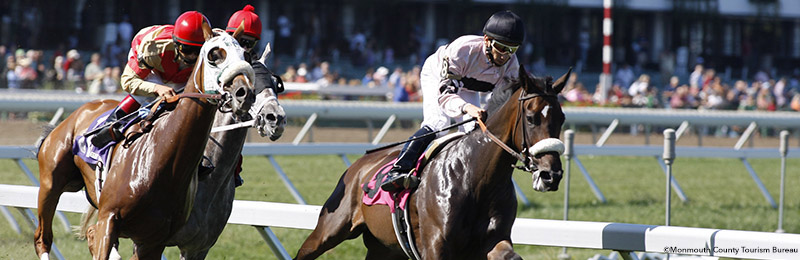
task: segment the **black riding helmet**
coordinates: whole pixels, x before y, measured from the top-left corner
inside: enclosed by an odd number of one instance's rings
[[[506,10],[495,13],[491,16],[486,23],[483,29],[483,33],[495,39],[502,41],[519,45],[524,41],[525,35],[524,23],[521,18],[511,11]]]

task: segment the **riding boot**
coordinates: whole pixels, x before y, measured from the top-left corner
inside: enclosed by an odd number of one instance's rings
[[[422,138],[408,142],[401,151],[397,161],[393,165],[391,170],[387,173],[387,177],[381,184],[381,188],[386,191],[391,192],[399,191],[405,189],[414,188],[419,182],[409,174],[414,167],[421,154],[436,137],[432,134]],[[413,135],[409,139],[415,138],[434,132],[431,128],[425,126],[420,129]]]
[[[86,134],[95,136],[91,138],[91,142],[95,147],[101,148],[113,141],[118,141],[122,139],[123,135],[123,129],[124,125],[117,121],[123,118],[140,107],[140,105],[131,95],[127,95],[113,111],[104,122],[102,128]]]

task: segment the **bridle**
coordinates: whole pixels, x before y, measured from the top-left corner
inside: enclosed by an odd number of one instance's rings
[[[478,123],[483,133],[487,135],[491,140],[520,162],[524,163],[521,165],[512,164],[512,166],[518,169],[528,172],[532,172],[537,171],[538,167],[529,156],[525,155],[529,146],[527,138],[527,124],[529,124],[524,117],[524,110],[523,105],[524,101],[537,97],[556,97],[555,95],[540,93],[526,93],[524,87],[520,96],[518,99],[519,103],[517,117],[512,133],[512,137],[514,134],[520,121],[523,121],[522,132],[523,130],[522,143],[522,149],[519,153],[506,144],[488,130],[483,121],[477,120]]]

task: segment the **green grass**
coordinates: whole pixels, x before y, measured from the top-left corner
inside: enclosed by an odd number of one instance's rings
[[[689,203],[682,203],[673,191],[672,225],[679,226],[774,232],[777,226],[778,210],[769,206],[738,159],[702,159],[680,158],[674,163],[673,172],[689,199]],[[576,165],[572,164],[570,219],[577,220],[662,225],[664,221],[665,176],[654,157],[579,157],[607,199],[607,204],[600,203],[594,196]],[[295,185],[310,204],[321,205],[327,198],[345,168],[340,157],[332,156],[285,156],[276,158]],[[296,203],[265,157],[246,157],[244,163],[245,185],[237,189],[236,199]],[[254,227],[239,225],[228,225],[214,248],[210,251],[208,259],[276,259]],[[530,175],[518,171],[514,178],[532,202],[531,207],[520,207],[517,217],[551,219],[561,219],[563,215],[564,182],[558,192],[546,193],[534,192],[530,187]],[[6,221],[0,220],[0,259],[36,259],[32,243],[32,229],[25,224],[22,228],[22,234],[15,233]],[[800,180],[797,176],[800,160],[788,160],[784,229],[790,233],[800,233]],[[780,159],[755,159],[750,162],[776,201],[779,197]],[[86,242],[74,238],[57,222],[55,243],[68,259],[89,259]],[[366,254],[360,238],[345,242],[327,253],[320,259],[361,259]],[[310,231],[293,229],[273,228],[292,257]],[[0,183],[31,185],[12,160],[0,160]],[[555,259],[561,248],[521,245],[515,245],[515,250],[527,259]],[[586,259],[596,254],[609,255],[609,250],[568,249],[574,259]],[[120,251],[124,259],[131,255],[130,241],[123,240]],[[170,259],[178,259],[178,250],[170,247],[164,254]],[[31,170],[37,171],[36,161],[24,160]],[[79,215],[68,213],[71,223],[77,224]],[[22,221],[22,216],[17,210],[11,209],[17,221]],[[359,156],[350,156],[352,162]]]

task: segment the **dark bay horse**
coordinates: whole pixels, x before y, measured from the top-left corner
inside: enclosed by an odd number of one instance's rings
[[[433,157],[421,173],[421,183],[408,201],[410,221],[421,259],[522,259],[513,250],[510,235],[516,214],[517,203],[511,178],[517,158],[494,142],[483,131],[475,130],[463,137],[446,145],[441,152]],[[556,96],[563,88],[569,72],[552,83],[552,78],[532,78],[520,67],[520,81],[494,91],[487,107],[488,114],[487,129],[503,143],[526,158],[526,166],[532,169],[533,188],[538,191],[556,191],[562,175],[560,156],[564,145],[558,140],[565,117]],[[397,156],[399,149],[386,150],[367,154],[352,164],[342,176],[332,194],[323,206],[315,229],[304,242],[295,259],[313,259],[347,239],[352,239],[361,235],[368,251],[365,259],[408,259],[398,242],[391,222],[389,206],[383,205],[366,206],[362,201],[362,184],[367,182],[377,170]]]
[[[41,184],[39,194],[38,212],[39,224],[35,233],[34,243],[37,254],[42,259],[47,259],[52,242],[52,218],[61,193],[65,191],[76,191],[85,186],[90,202],[98,207],[98,222],[86,232],[90,251],[95,259],[108,259],[120,236],[130,238],[135,246],[133,259],[159,259],[165,247],[165,241],[185,223],[192,207],[198,180],[197,171],[219,103],[205,97],[179,99],[172,110],[155,119],[151,131],[132,141],[127,148],[118,144],[111,157],[107,177],[103,183],[101,196],[94,192],[96,176],[92,167],[71,152],[72,142],[87,129],[92,120],[102,113],[115,107],[116,101],[110,100],[93,101],[83,105],[50,132],[41,144],[38,155]],[[228,98],[224,103],[231,112],[239,114],[247,113],[254,100],[253,91],[253,70],[244,60],[244,50],[231,35],[222,33],[215,36],[208,25],[204,24],[204,35],[206,39],[192,73],[182,95],[196,95],[201,93],[218,92]],[[233,34],[241,33],[242,27]]]

